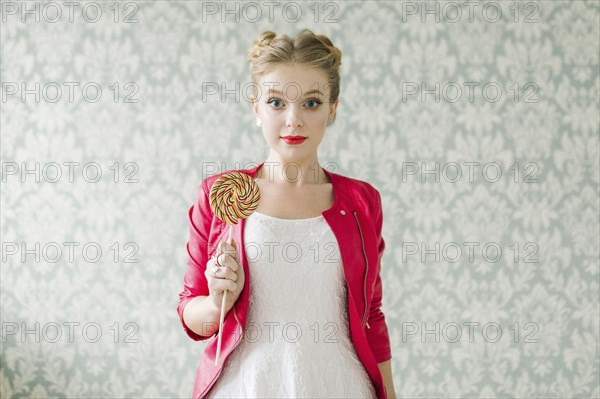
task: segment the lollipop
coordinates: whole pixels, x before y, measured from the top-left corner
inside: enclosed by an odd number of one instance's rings
[[[233,227],[241,219],[248,218],[257,208],[259,203],[260,197],[258,186],[255,182],[248,174],[237,172],[230,172],[217,178],[211,187],[209,198],[211,208],[216,217],[230,226],[227,243],[231,244]],[[218,337],[217,350],[215,365],[217,365],[220,353],[221,343],[221,338],[225,309],[227,289],[223,293]]]

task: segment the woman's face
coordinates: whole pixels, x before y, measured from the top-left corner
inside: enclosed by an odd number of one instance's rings
[[[284,158],[308,158],[316,155],[317,148],[325,133],[328,117],[333,116],[337,107],[337,99],[333,104],[329,103],[329,89],[325,72],[315,69],[286,64],[277,66],[270,72],[264,75],[258,83],[260,87],[257,98],[251,97],[252,105],[257,118],[261,119],[263,134],[270,147]],[[301,136],[307,138],[298,144],[291,143],[282,138],[287,136]]]

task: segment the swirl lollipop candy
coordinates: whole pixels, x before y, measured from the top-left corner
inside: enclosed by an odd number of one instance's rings
[[[248,218],[257,208],[259,203],[260,197],[258,186],[252,178],[248,174],[237,172],[230,172],[217,178],[210,189],[209,201],[211,208],[216,217],[230,226],[227,243],[231,244],[233,227],[241,219]],[[221,343],[221,336],[225,310],[227,289],[223,293],[221,309],[216,358],[215,365],[217,365],[220,353]]]
[[[219,177],[213,184],[210,191],[210,205],[212,210],[219,219],[231,226],[237,224],[238,220],[246,218],[256,210],[259,204],[260,196],[258,187],[254,180],[247,174],[238,172],[230,172]]]

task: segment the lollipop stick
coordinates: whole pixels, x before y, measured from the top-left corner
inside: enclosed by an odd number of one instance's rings
[[[221,309],[220,318],[218,337],[217,347],[217,351],[215,361],[215,365],[217,365],[219,360],[221,344],[221,340],[223,327],[223,323],[225,311],[226,303],[226,298],[228,290],[225,290],[223,293]],[[229,235],[228,236],[227,243],[231,245],[232,239],[233,225],[230,225]]]
[[[247,218],[257,208],[260,198],[260,192],[258,186],[249,174],[233,171],[233,172],[225,174],[214,181],[211,187],[209,199],[211,209],[216,217],[230,226],[228,244],[233,244],[232,237],[233,225],[237,224],[239,219]],[[226,303],[226,296],[228,290],[224,290],[222,300],[215,365],[217,365],[219,360]]]

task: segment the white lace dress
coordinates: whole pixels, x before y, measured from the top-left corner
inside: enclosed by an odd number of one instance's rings
[[[338,244],[328,224],[322,215],[313,218],[289,220],[254,212],[246,221],[244,236],[246,254],[251,275],[247,327],[241,340],[228,359],[217,381],[205,398],[377,398],[374,386],[357,355],[349,334],[346,287]]]

